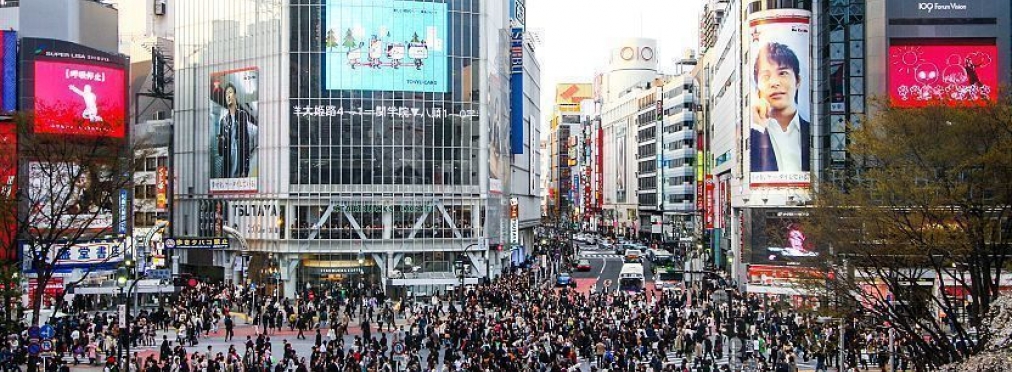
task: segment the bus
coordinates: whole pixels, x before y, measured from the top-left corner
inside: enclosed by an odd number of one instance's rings
[[[622,267],[619,277],[619,290],[632,293],[638,293],[644,290],[645,280],[644,267],[639,263],[625,263]]]

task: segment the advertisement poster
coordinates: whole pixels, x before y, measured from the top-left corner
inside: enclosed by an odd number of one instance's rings
[[[750,123],[749,136],[750,188],[775,187],[795,187],[806,188],[810,185],[811,111],[811,100],[810,11],[794,9],[778,9],[753,13],[748,19],[751,38],[748,57],[744,66],[751,78],[746,117]]]
[[[202,237],[222,237],[224,234],[222,226],[228,224],[228,210],[229,206],[227,202],[223,200],[201,200],[198,205],[198,235]]]
[[[626,200],[626,188],[625,184],[626,168],[626,135],[625,128],[620,125],[616,129],[617,133],[615,143],[616,153],[615,162],[616,182],[615,189],[616,187],[617,203],[624,203]]]
[[[49,249],[45,262],[55,262],[54,271],[60,273],[69,273],[74,269],[89,268],[93,272],[114,270],[123,260],[122,243],[114,240],[96,240],[76,244],[69,246],[59,243],[54,243]],[[29,244],[22,244],[23,256],[29,258],[34,257]],[[26,272],[33,273],[36,271],[31,267],[30,260],[26,260],[23,267]],[[55,256],[60,253],[60,258]]]
[[[812,266],[818,263],[821,252],[816,243],[807,239],[802,220],[808,216],[809,212],[803,210],[765,209],[757,209],[752,211],[750,238],[752,245],[751,263],[785,266]]]
[[[210,134],[210,193],[253,193],[257,191],[259,130],[258,115],[258,71],[255,67],[214,73],[210,77],[210,116],[209,120]]]
[[[92,186],[99,183],[98,175],[80,170],[79,164],[68,162],[30,162],[28,166],[28,188],[30,205],[29,220],[38,230],[99,230],[110,229],[113,225],[115,207],[109,203],[119,202],[117,197],[102,198]]]
[[[709,174],[705,176],[705,187],[704,191],[705,203],[705,229],[714,229],[714,221],[715,213],[714,215],[715,203],[714,197],[715,189],[714,176]]]
[[[889,49],[888,89],[892,104],[901,107],[917,107],[940,102],[953,105],[978,103],[997,100],[998,90],[998,71],[997,48],[993,43],[976,45],[972,44],[962,45],[942,42],[926,43],[921,40],[908,43],[898,40],[892,40]]]
[[[34,87],[35,125],[34,132],[39,133],[122,138],[126,135],[125,110],[125,73],[124,69],[89,64],[80,62],[40,60],[35,60],[34,65]]]
[[[403,0],[327,0],[324,42],[326,71],[325,88],[329,90],[363,90],[386,91],[447,92],[448,22],[446,3]]]

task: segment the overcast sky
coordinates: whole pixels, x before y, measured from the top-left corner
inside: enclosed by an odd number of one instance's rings
[[[592,82],[594,72],[603,70],[607,64],[608,50],[616,45],[619,39],[630,37],[642,37],[658,39],[657,55],[662,68],[672,65],[672,60],[680,58],[686,48],[696,49],[698,16],[704,0],[526,0],[527,29],[541,34],[542,44],[536,47],[536,55],[542,67],[541,85],[542,89],[541,109],[546,116],[551,113],[556,83],[581,81]]]

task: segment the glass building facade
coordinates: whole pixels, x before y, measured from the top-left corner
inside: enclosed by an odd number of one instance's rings
[[[177,6],[177,122],[174,149],[176,211],[173,217],[174,236],[215,236],[236,230],[246,239],[252,258],[244,278],[242,256],[226,252],[185,252],[183,262],[199,272],[199,263],[225,267],[224,279],[257,279],[257,271],[272,274],[287,295],[322,281],[345,282],[365,281],[390,287],[457,282],[452,263],[465,255],[472,268],[469,277],[493,276],[501,268],[498,251],[486,248],[502,244],[509,170],[508,111],[508,1],[448,0],[351,0],[225,1],[209,3],[185,0]],[[230,107],[233,92],[240,114]]]

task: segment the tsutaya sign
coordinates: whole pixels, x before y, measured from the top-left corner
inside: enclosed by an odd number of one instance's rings
[[[519,205],[518,198],[511,198],[509,201],[510,205],[509,214],[510,223],[509,242],[511,244],[519,244]]]
[[[230,215],[228,220],[233,226],[238,231],[246,237],[250,239],[276,239],[280,237],[284,215],[276,200],[233,200],[229,205],[229,211]]]

